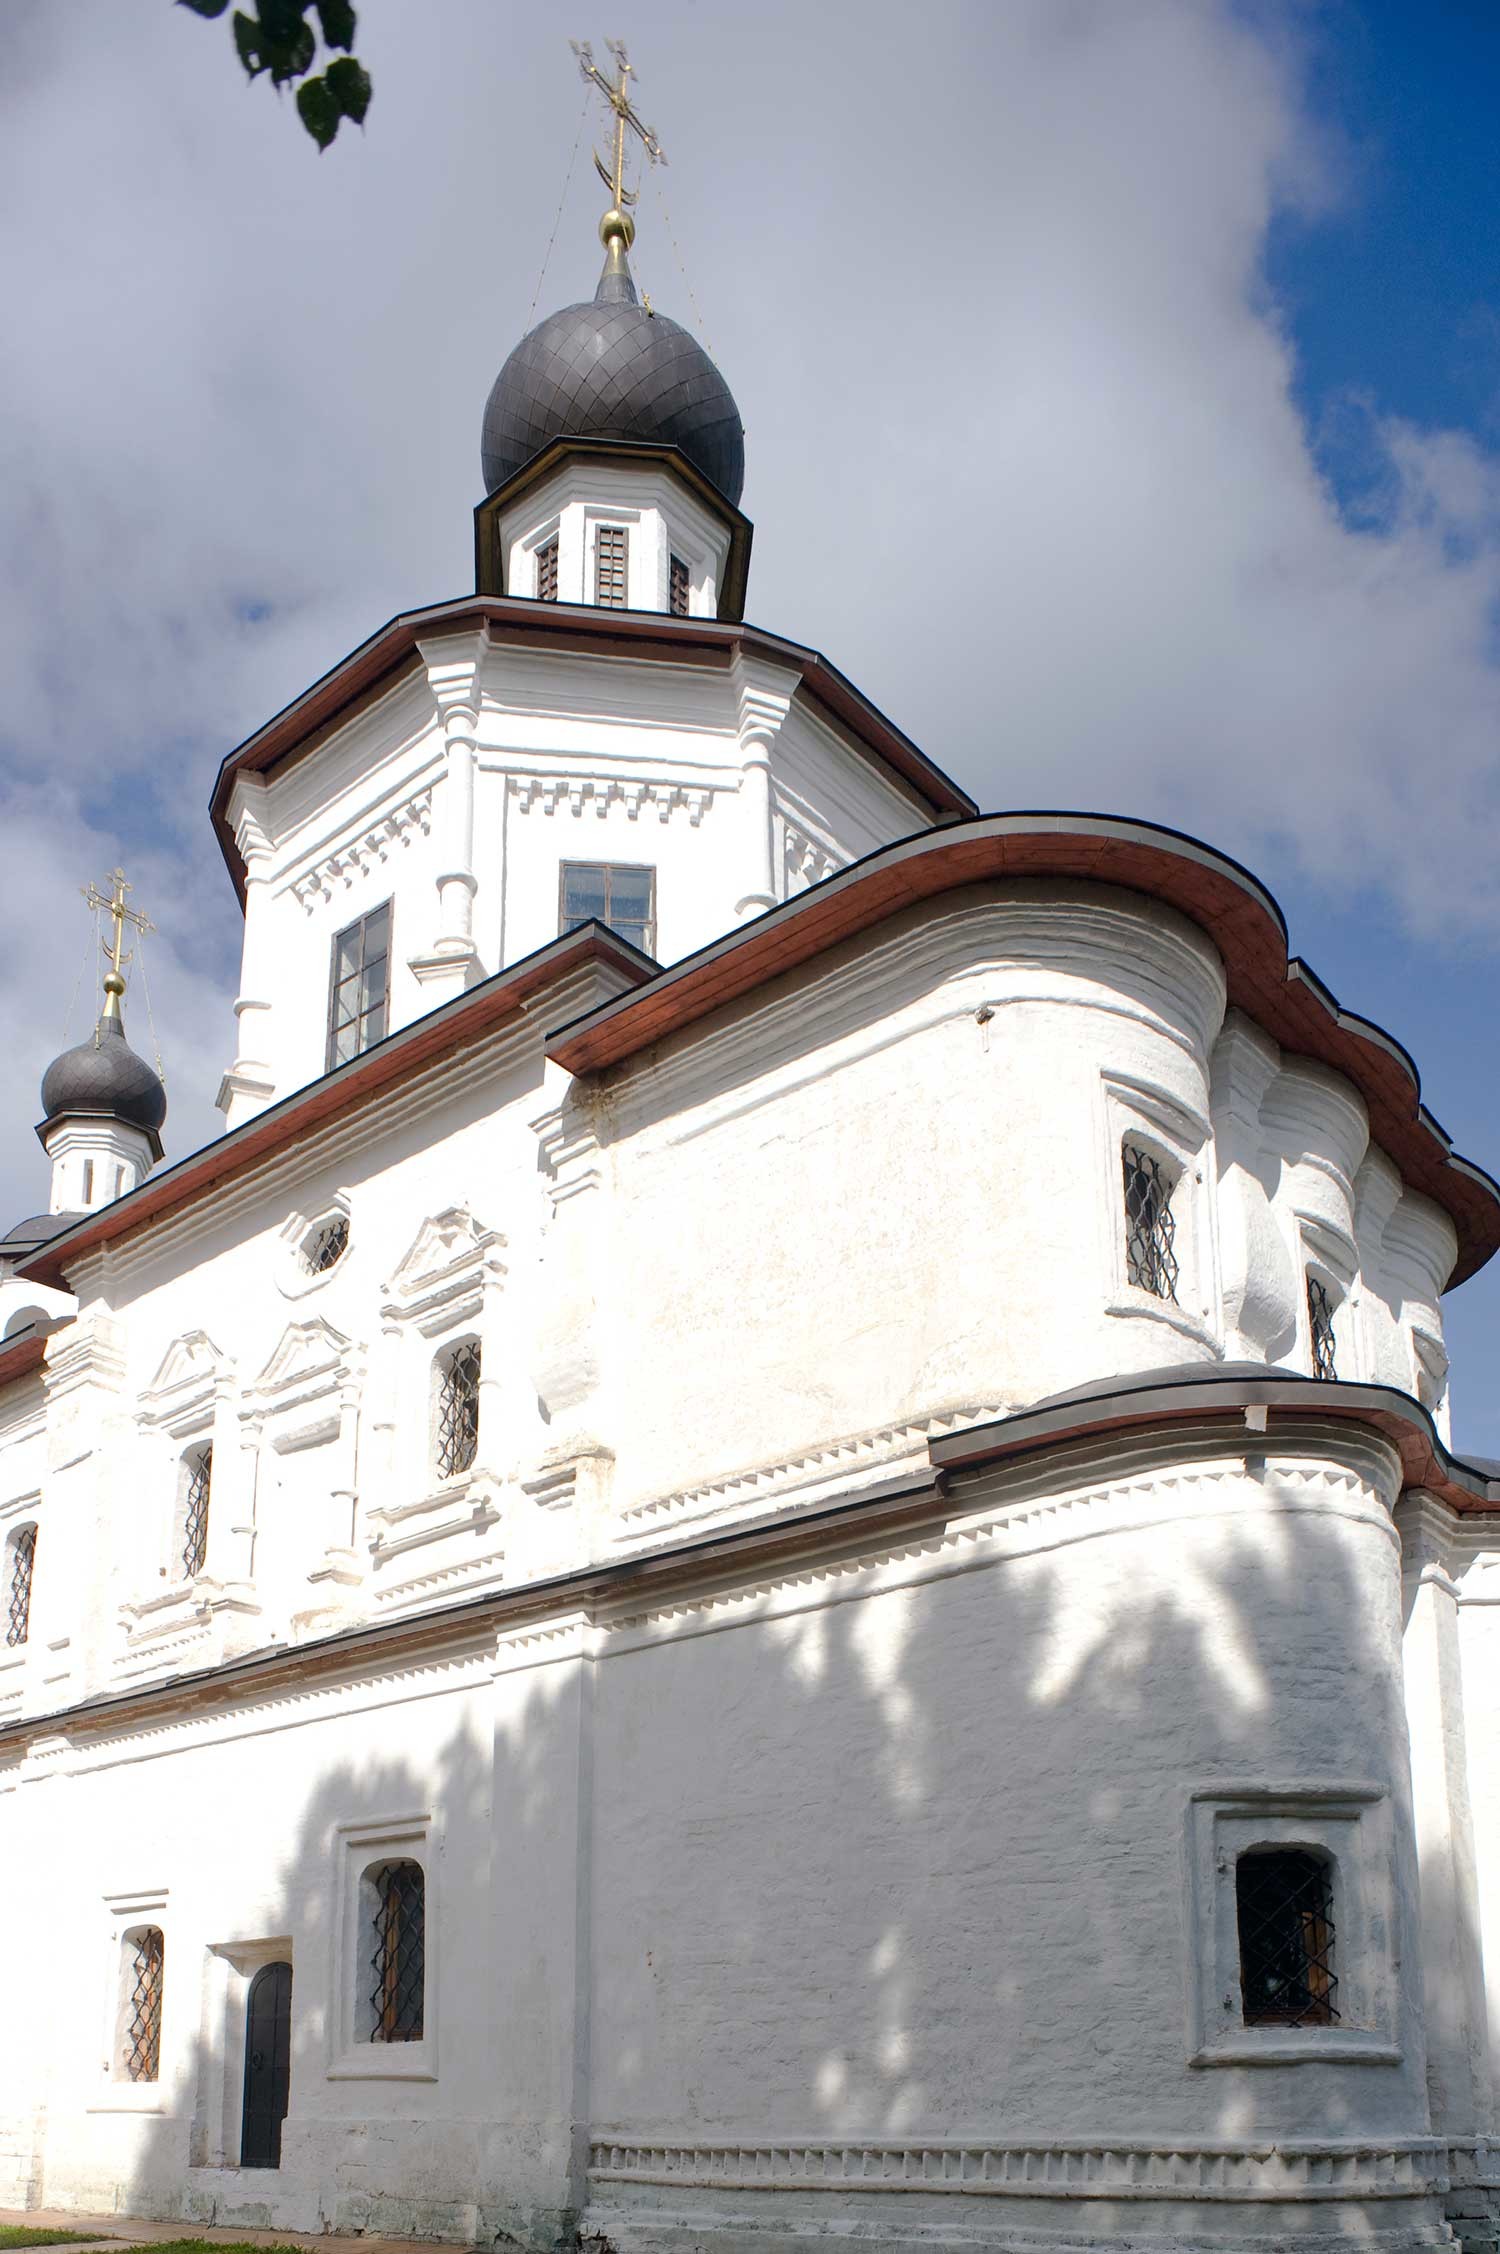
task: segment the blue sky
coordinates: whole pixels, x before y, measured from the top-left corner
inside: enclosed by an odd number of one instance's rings
[[[1094,806],[1171,822],[1234,852],[1278,892],[1298,950],[1348,1006],[1388,1026],[1418,1058],[1430,1106],[1466,1154],[1500,1172],[1493,1001],[1500,912],[1492,868],[1500,797],[1500,275],[1495,231],[1500,14],[1484,0],[937,0],[729,10],[694,0],[639,0],[625,23],[566,22],[482,0],[365,0],[359,42],[377,88],[368,126],[319,159],[284,105],[239,80],[226,31],[157,0],[11,0],[0,106],[0,284],[12,309],[0,388],[0,812],[6,824],[0,1190],[17,1216],[45,1202],[34,1084],[63,1037],[88,934],[76,888],[123,856],[160,931],[149,958],[176,1156],[214,1131],[213,1089],[232,1051],[237,917],[203,811],[222,754],[391,613],[469,586],[479,415],[493,373],[527,321],[582,102],[564,36],[626,32],[671,165],[644,197],[635,266],[658,304],[692,318],[672,239],[747,423],[752,618],[821,647],[987,805]],[[1459,1440],[1500,1456],[1500,1279],[1480,1278],[1449,1301]],[[593,287],[597,198],[584,151],[566,193],[539,311]]]

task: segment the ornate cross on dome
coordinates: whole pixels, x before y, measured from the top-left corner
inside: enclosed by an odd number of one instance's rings
[[[613,82],[596,65],[589,42],[570,41],[584,80],[600,92],[614,115],[614,140],[612,164],[595,151],[595,167],[610,193],[613,205],[600,224],[600,236],[607,244],[617,236],[628,249],[636,231],[629,210],[637,201],[638,191],[627,191],[624,181],[627,126],[638,137],[648,160],[654,164],[668,161],[653,130],[644,123],[628,97],[628,80],[633,71],[622,42],[611,40],[606,42],[617,70]]]
[[[113,937],[109,944],[110,968],[103,980],[105,999],[103,1015],[119,1017],[119,1000],[127,989],[121,966],[132,958],[124,950],[125,927],[128,923],[142,936],[156,929],[143,914],[126,905],[126,895],[132,888],[119,867],[107,879],[113,891],[107,895],[93,883],[83,889],[83,896],[91,910],[108,912],[114,923]]]

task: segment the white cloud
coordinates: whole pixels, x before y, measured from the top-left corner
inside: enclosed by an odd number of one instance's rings
[[[1342,152],[1300,109],[1295,50],[1210,0],[1009,0],[1002,6],[723,9],[641,0],[631,26],[644,107],[670,150],[664,186],[713,346],[747,418],[754,618],[821,646],[987,803],[1108,805],[1192,827],[1274,874],[1290,854],[1330,885],[1382,887],[1395,914],[1493,939],[1500,466],[1470,437],[1364,417],[1372,502],[1357,522],[1341,518],[1292,399],[1293,359],[1260,265],[1273,211],[1343,193]],[[25,879],[6,890],[9,960],[27,967],[0,1020],[8,1055],[46,1063],[73,970],[76,884],[126,850],[159,923],[157,1015],[183,1017],[172,1130],[200,1129],[229,1051],[234,909],[202,812],[216,758],[393,610],[464,589],[483,394],[527,312],[581,98],[559,24],[481,0],[363,6],[360,46],[376,80],[370,127],[318,159],[287,106],[240,81],[225,29],[149,0],[33,0],[6,15],[14,64],[0,98],[6,349],[1,371],[0,737],[23,788]],[[540,309],[592,286],[596,200],[585,139]],[[16,1211],[38,1203],[26,1067],[0,1111],[0,1178]],[[636,264],[657,302],[685,314],[685,288],[648,185]]]

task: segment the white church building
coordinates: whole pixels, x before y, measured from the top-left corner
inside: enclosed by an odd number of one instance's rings
[[[824,2235],[897,2251],[1395,2254],[1500,2244],[1500,1468],[1453,1455],[1441,1296],[1500,1247],[1500,1190],[1448,1145],[1403,1050],[1318,983],[1256,879],[1203,843],[1124,817],[984,814],[822,655],[747,624],[742,428],[725,380],[685,330],[637,301],[618,203],[597,296],[544,319],[505,363],[486,408],[474,593],[394,618],[223,762],[211,816],[245,919],[220,1140],[171,1154],[161,1082],[125,1039],[118,946],[97,1032],[45,1074],[50,1205],[0,1246],[0,1826],[14,2039],[0,2053],[0,2204],[554,2248],[789,2250]]]

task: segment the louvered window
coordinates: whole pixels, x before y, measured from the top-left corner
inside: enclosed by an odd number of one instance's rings
[[[164,1942],[161,1930],[150,1926],[127,1941],[124,2037],[124,2071],[131,2082],[155,2082],[159,2076],[164,1968]]]
[[[425,1881],[420,1865],[403,1859],[382,1865],[373,1875],[375,1904],[373,1946],[369,1964],[372,1983],[369,1993],[372,2042],[420,2041],[424,2031],[425,1949]]]
[[[1334,1935],[1330,1868],[1324,1858],[1302,1849],[1252,1849],[1241,1855],[1236,1865],[1236,1895],[1244,2022],[1248,2024],[1313,2025],[1338,2022],[1337,1979],[1333,1969]]]
[[[436,1411],[436,1467],[439,1477],[454,1478],[472,1468],[477,1450],[481,1356],[479,1345],[471,1340],[454,1349],[439,1369]]]
[[[536,594],[538,600],[556,603],[559,598],[559,541],[554,537],[536,551]]]
[[[1175,1253],[1176,1226],[1171,1201],[1176,1178],[1164,1163],[1142,1147],[1126,1141],[1122,1148],[1127,1276],[1129,1283],[1175,1304],[1180,1266]]]
[[[656,940],[654,905],[655,870],[648,866],[582,863],[563,863],[560,872],[560,932],[564,934],[591,920],[599,922],[626,938],[648,955],[654,952]]]
[[[684,559],[674,555],[670,558],[669,605],[671,616],[686,617],[689,613],[690,584],[689,567]]]
[[[598,525],[595,537],[595,603],[601,607],[627,607],[628,532],[626,526]]]
[[[1307,1273],[1306,1284],[1313,1375],[1320,1380],[1333,1381],[1337,1379],[1334,1315],[1335,1302],[1326,1285],[1315,1275]]]
[[[206,1557],[212,1470],[212,1445],[197,1450],[186,1459],[181,1560],[184,1576],[191,1579],[202,1571]]]
[[[339,933],[334,942],[325,1069],[330,1070],[362,1053],[384,1037],[388,1028],[391,909],[388,901]]]
[[[24,1645],[28,1640],[37,1530],[33,1524],[18,1529],[10,1544],[10,1571],[7,1604],[6,1643],[12,1647]]]

